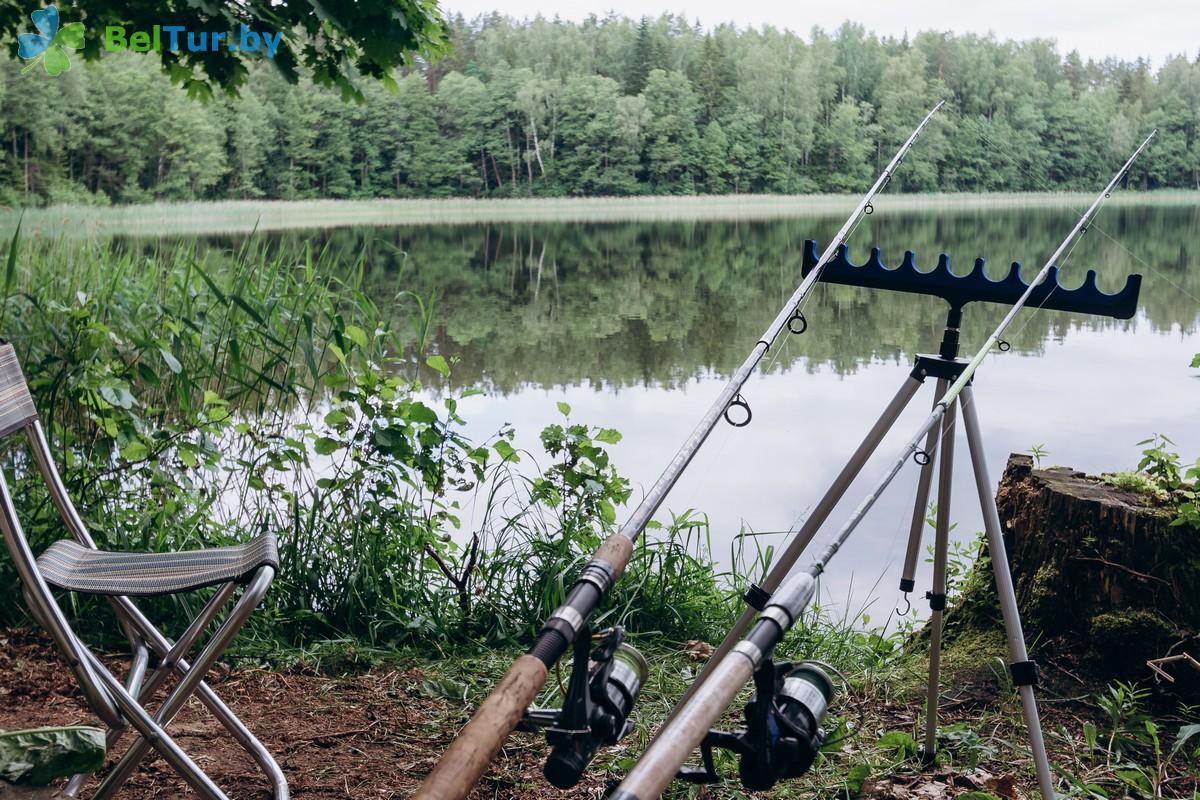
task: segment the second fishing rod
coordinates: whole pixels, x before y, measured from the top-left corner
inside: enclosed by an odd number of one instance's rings
[[[1156,134],[1151,133],[1098,195],[972,359],[956,363],[957,378],[938,383],[945,388],[927,419],[810,568],[789,578],[761,604],[762,610],[746,637],[732,631],[723,644],[728,655],[719,659],[714,655],[613,796],[613,800],[655,800],[673,779],[714,782],[711,751],[714,746],[732,750],[742,755],[741,780],[750,789],[767,789],[781,778],[796,777],[809,766],[822,740],[818,726],[832,691],[827,678],[811,665],[778,665],[773,660],[774,649],[797,622],[815,593],[816,580],[910,458],[919,459],[924,439],[937,425],[952,426],[951,408],[961,407],[971,452],[975,480],[996,573],[997,591],[1007,636],[1014,681],[1020,693],[1041,795],[1046,800],[1053,800],[1055,795],[1033,690],[1037,668],[1028,660],[994,498],[992,494],[970,384],[973,375],[1059,260],[1087,228],[1097,212]],[[735,734],[711,729],[751,678],[755,680],[756,695],[746,709],[747,731]],[[705,771],[683,770],[683,766],[697,747],[701,747]]]
[[[564,602],[544,624],[531,650],[516,660],[414,795],[415,800],[462,800],[474,787],[513,729],[527,720],[529,708],[546,682],[549,668],[571,649],[576,648],[576,663],[587,665],[586,653],[580,653],[585,637],[590,636],[589,619],[627,566],[634,544],[721,418],[738,427],[748,424],[751,410],[741,395],[742,388],[784,330],[801,334],[807,326],[801,308],[820,278],[822,266],[832,259],[862,217],[873,212],[872,200],[888,185],[907,153],[943,103],[939,102],[913,131],[856,206],[811,272],[803,279],[622,528],[603,542],[571,587]],[[572,730],[551,726],[562,746],[577,754],[570,760],[584,765],[594,752],[597,737],[591,727]],[[608,676],[596,682],[596,705],[602,705],[607,693]],[[593,700],[582,688],[581,705],[588,706]],[[627,685],[616,694],[629,694]],[[601,646],[603,652],[615,651],[612,647]],[[574,683],[581,686],[590,682],[582,679]]]

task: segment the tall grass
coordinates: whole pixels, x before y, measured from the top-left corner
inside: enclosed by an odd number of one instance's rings
[[[525,635],[556,607],[584,559],[613,525],[630,489],[608,461],[606,446],[620,435],[573,421],[548,426],[541,438],[552,460],[538,472],[513,447],[510,427],[479,443],[466,438],[458,401],[475,390],[453,384],[453,364],[429,348],[432,306],[403,291],[385,313],[361,290],[362,258],[348,262],[321,251],[278,252],[250,243],[235,251],[199,253],[185,244],[137,255],[111,245],[15,238],[1,263],[13,265],[2,307],[4,334],[16,347],[69,488],[103,548],[175,550],[240,541],[266,530],[279,536],[283,564],[255,631],[292,644],[347,635],[376,646],[468,639],[498,641]],[[676,636],[713,634],[727,607],[708,560],[703,523],[682,517],[639,547],[629,580],[615,598],[605,618]],[[18,446],[9,441],[5,462],[25,524],[38,548],[64,533]],[[6,559],[0,561],[0,623],[14,623],[21,615],[16,578]],[[182,622],[198,599],[154,603],[157,614]]]

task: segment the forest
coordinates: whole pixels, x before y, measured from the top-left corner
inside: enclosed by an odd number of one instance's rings
[[[1130,176],[1133,187],[1200,188],[1200,63],[1179,55],[1156,68],[1145,60],[1083,60],[1076,51],[1060,55],[1053,40],[999,41],[995,37],[927,31],[903,38],[879,37],[854,22],[804,35],[776,29],[703,28],[676,15],[634,20],[618,16],[592,17],[581,23],[539,18],[521,21],[498,15],[475,19],[452,18],[449,54],[384,81],[365,81],[355,93],[317,85],[304,76],[297,88],[267,62],[255,65],[237,93],[198,103],[170,81],[153,56],[114,52],[55,78],[22,72],[20,61],[0,57],[0,206],[256,198],[491,197],[850,192],[863,188],[925,110],[942,97],[948,104],[897,177],[900,191],[1038,191],[1094,188],[1150,128],[1159,128],[1159,139]]]

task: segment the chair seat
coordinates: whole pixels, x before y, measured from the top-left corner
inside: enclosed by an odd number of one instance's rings
[[[260,567],[268,565],[278,570],[279,561],[275,536],[264,534],[240,545],[169,553],[126,553],[91,549],[71,540],[58,540],[36,559],[40,572],[50,585],[63,589],[88,594],[142,596],[171,594],[231,582],[246,583]]]

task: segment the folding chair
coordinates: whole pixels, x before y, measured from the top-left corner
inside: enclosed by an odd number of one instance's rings
[[[53,461],[42,427],[12,346],[0,339],[0,439],[22,430],[51,498],[72,538],[59,540],[36,558],[26,540],[2,470],[0,474],[0,524],[33,617],[49,632],[74,673],[92,710],[109,727],[108,742],[110,749],[130,726],[140,736],[99,785],[94,798],[109,798],[116,794],[152,747],[202,798],[227,800],[226,796],[170,736],[165,728],[194,694],[261,768],[269,780],[276,800],[287,800],[289,793],[286,779],[272,756],[202,679],[267,592],[279,564],[275,539],[267,533],[239,546],[172,553],[120,553],[99,551],[67,494]],[[131,644],[133,653],[126,681],[122,684],[78,638],[53,594],[54,590],[106,596]],[[130,597],[174,594],[212,586],[219,587],[178,641],[169,641],[142,613]],[[212,634],[193,664],[185,657],[241,586],[245,588],[223,624]],[[178,682],[153,714],[146,705],[173,673]],[[67,794],[76,795],[87,777],[78,774],[67,783]],[[151,653],[158,662],[149,670]]]

